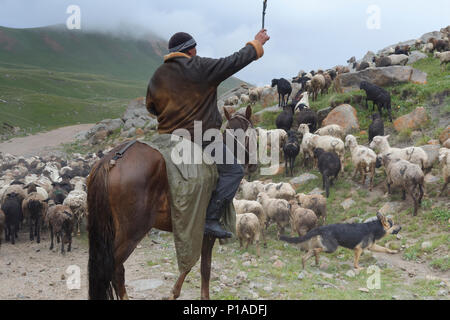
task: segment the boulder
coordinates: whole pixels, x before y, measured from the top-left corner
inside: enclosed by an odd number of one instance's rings
[[[449,138],[450,140],[450,125],[446,127],[439,137],[439,140],[441,144],[444,144]]]
[[[394,121],[394,126],[398,133],[399,132],[408,129],[414,130],[423,127],[430,119],[424,107],[418,107],[412,112],[406,115],[402,116],[398,118]]]
[[[380,213],[386,216],[387,215],[399,213],[403,206],[403,203],[401,202],[387,202],[379,211]]]
[[[153,118],[146,108],[145,102],[145,98],[142,97],[131,101],[128,105],[126,110],[123,116],[122,117],[123,122],[125,122],[130,119],[137,118],[142,117],[140,116],[151,118]]]
[[[303,174],[290,180],[290,183],[296,187],[300,186],[307,183],[312,180],[318,179],[319,178],[315,175],[308,173],[304,173],[306,174]]]
[[[320,127],[323,121],[329,114],[333,109],[332,107],[328,107],[328,108],[321,109],[317,112],[318,118],[318,123]]]
[[[357,110],[348,104],[344,104],[337,107],[330,112],[327,117],[323,120],[322,125],[323,126],[334,124],[340,125],[344,130],[346,134],[348,134],[359,130],[359,124],[357,116]]]
[[[388,66],[390,67],[373,68],[369,68],[358,72],[341,74],[338,77],[339,84],[343,91],[346,92],[359,89],[359,86],[362,81],[367,81],[382,87],[392,85],[398,83],[402,83],[411,82],[421,84],[426,84],[427,80],[427,74],[410,66]]]
[[[410,65],[420,60],[428,57],[425,53],[418,51],[412,51],[409,56],[409,58],[407,64],[408,65]]]
[[[363,58],[362,58],[360,62],[366,61],[365,62],[371,63],[373,62],[373,58],[377,55],[374,52],[370,51],[369,50]]]
[[[89,142],[93,145],[99,144],[105,140],[108,136],[108,131],[104,129],[102,129],[98,131],[90,138]]]

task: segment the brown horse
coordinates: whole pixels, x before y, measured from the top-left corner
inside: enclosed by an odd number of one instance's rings
[[[172,232],[171,212],[169,198],[169,185],[166,169],[165,160],[159,152],[145,144],[137,142],[128,149],[118,161],[113,160],[114,155],[124,147],[123,145],[116,148],[95,164],[91,171],[88,181],[88,204],[89,260],[88,264],[89,278],[89,299],[128,299],[125,287],[125,274],[124,263],[147,233],[153,228],[165,231]],[[201,299],[209,299],[209,285],[211,266],[212,251],[216,238],[204,236],[201,255]],[[225,111],[229,129],[241,129],[245,131],[253,126],[250,120],[252,110],[248,106],[245,116],[236,114],[231,117],[229,113]],[[180,295],[182,285],[189,271],[181,274],[174,286],[169,299],[177,299]],[[246,152],[248,147],[246,142]]]

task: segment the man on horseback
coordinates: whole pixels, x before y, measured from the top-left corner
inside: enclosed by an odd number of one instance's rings
[[[237,52],[227,57],[219,59],[204,58],[197,56],[196,43],[193,37],[186,33],[177,33],[169,40],[169,54],[164,57],[164,64],[157,69],[149,83],[146,100],[147,110],[158,117],[158,133],[163,134],[170,134],[179,129],[186,129],[191,133],[192,141],[194,136],[194,122],[201,121],[203,131],[210,129],[221,129],[222,119],[217,106],[217,87],[225,80],[264,55],[263,45],[270,39],[264,28],[243,48]],[[220,141],[222,145],[224,162],[216,164],[219,176],[216,188],[212,195],[206,214],[205,234],[217,238],[230,238],[232,234],[223,229],[219,222],[226,205],[234,198],[244,174],[243,166],[239,164],[234,156],[224,143]],[[202,141],[203,149],[212,142]],[[231,164],[224,159],[235,159]]]

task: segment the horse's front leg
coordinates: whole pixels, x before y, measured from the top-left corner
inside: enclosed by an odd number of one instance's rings
[[[215,244],[216,238],[209,236],[204,236],[203,240],[201,260],[201,300],[210,300],[209,290],[209,286],[211,270],[212,250]]]
[[[175,300],[180,296],[183,283],[184,283],[186,277],[190,271],[191,270],[189,270],[180,274],[180,275],[172,290],[172,296],[169,297],[168,300]]]

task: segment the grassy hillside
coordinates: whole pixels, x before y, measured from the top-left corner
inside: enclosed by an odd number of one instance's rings
[[[13,29],[0,27],[0,135],[3,123],[22,128],[22,133],[39,131],[79,123],[91,123],[107,118],[117,117],[122,113],[129,100],[145,95],[148,80],[156,69],[162,62],[163,56],[167,54],[166,41],[151,34],[144,40],[99,33],[68,30],[63,26],[27,29]],[[234,78],[224,82],[219,91],[224,92],[240,84],[240,80]]]

